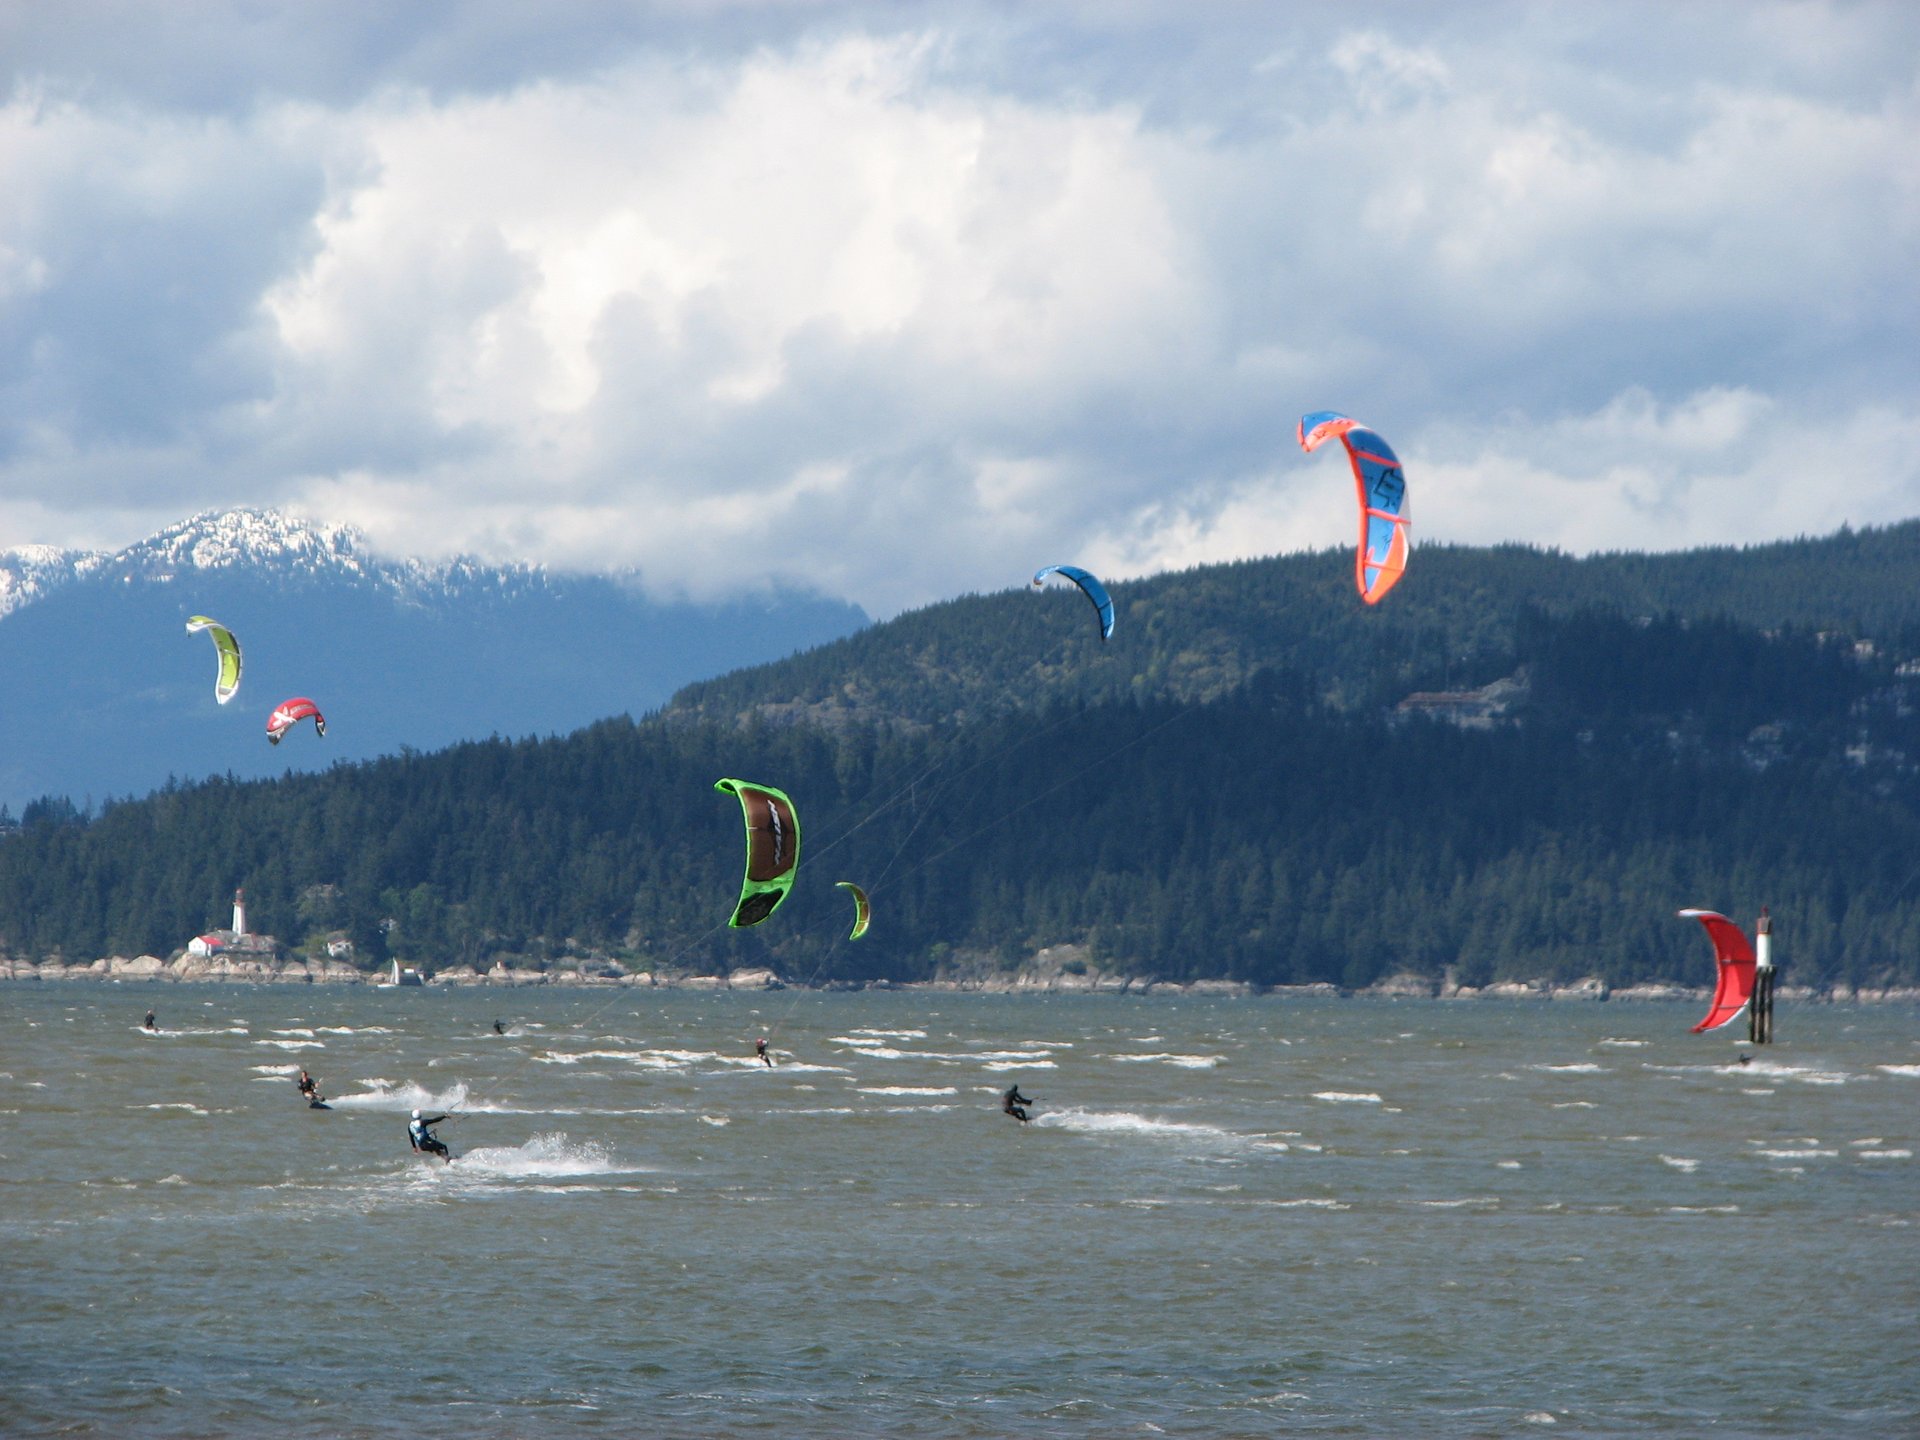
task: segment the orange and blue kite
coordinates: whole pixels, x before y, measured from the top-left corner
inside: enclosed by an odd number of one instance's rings
[[[1356,584],[1366,604],[1376,604],[1403,576],[1410,547],[1410,522],[1404,473],[1397,457],[1380,435],[1338,412],[1315,412],[1302,417],[1297,434],[1299,445],[1309,453],[1334,435],[1342,440],[1352,465],[1361,512],[1361,528],[1356,563]]]

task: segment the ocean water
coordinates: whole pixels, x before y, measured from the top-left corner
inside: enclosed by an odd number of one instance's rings
[[[5,1436],[705,1437],[1404,1436],[1916,1436],[1920,1428],[1920,1014],[1906,1007],[1783,1007],[1779,1042],[1742,1067],[1729,1039],[1689,1035],[1685,1006],[1255,999],[403,990],[17,984],[0,988],[0,1427]],[[412,1105],[451,1110],[452,1166],[412,1156],[403,1126]],[[998,1112],[997,1093],[1015,1080],[1038,1104],[1025,1128]],[[307,1111],[291,1083],[300,1065],[316,1074],[335,1108]],[[752,1060],[759,1033],[773,1036],[776,1069]]]

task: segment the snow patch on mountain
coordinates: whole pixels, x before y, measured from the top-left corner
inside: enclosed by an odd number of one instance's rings
[[[28,545],[0,553],[0,619],[15,610],[44,596],[78,576],[86,562],[99,558],[96,552],[68,550],[46,545]]]
[[[260,569],[290,580],[326,578],[375,587],[416,602],[487,595],[519,594],[553,587],[544,568],[522,563],[492,565],[466,555],[443,561],[383,557],[370,551],[364,533],[349,525],[309,521],[270,509],[238,508],[202,513],[117,551],[74,551],[33,544],[0,553],[0,618],[76,580],[96,578],[166,584],[186,573]]]

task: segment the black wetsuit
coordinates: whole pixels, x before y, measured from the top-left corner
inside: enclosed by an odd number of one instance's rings
[[[443,1114],[439,1116],[413,1119],[408,1124],[410,1144],[415,1151],[439,1155],[450,1161],[452,1157],[447,1146],[431,1133],[431,1126],[444,1121],[449,1117]]]
[[[1032,1099],[1021,1094],[1016,1084],[1003,1094],[1003,1112],[1026,1124],[1030,1118],[1028,1112],[1024,1107],[1033,1103]]]
[[[158,1031],[158,1028],[155,1013],[150,1010],[145,1017],[144,1028],[151,1031]]]
[[[303,1071],[297,1083],[300,1093],[310,1102],[318,1102],[321,1098],[316,1081]]]
[[[763,1037],[756,1041],[756,1056],[771,1069],[774,1063],[769,1052],[768,1040]]]

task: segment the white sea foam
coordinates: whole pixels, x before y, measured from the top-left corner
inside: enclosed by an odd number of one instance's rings
[[[886,1039],[914,1039],[925,1038],[928,1032],[923,1029],[886,1029],[862,1027],[849,1032],[854,1036],[870,1037]],[[854,1040],[836,1042],[858,1044],[865,1042]]]
[[[1551,1108],[1598,1108],[1595,1102],[1583,1100],[1576,1100],[1563,1102],[1552,1102]]]
[[[1349,1203],[1327,1198],[1298,1198],[1286,1200],[1258,1201],[1252,1202],[1272,1208],[1309,1208],[1333,1210],[1347,1210],[1352,1207]]]
[[[181,1111],[199,1116],[207,1116],[210,1112],[193,1104],[181,1102],[163,1102],[129,1106],[128,1109],[144,1109],[158,1111]]]
[[[1163,1053],[1113,1055],[1109,1057],[1120,1063],[1143,1063],[1156,1062],[1187,1069],[1212,1069],[1220,1063],[1221,1057],[1214,1055]]]
[[[458,1155],[452,1164],[432,1163],[420,1168],[436,1180],[462,1181],[476,1177],[495,1178],[561,1178],[633,1173],[642,1167],[617,1164],[608,1149],[597,1141],[572,1142],[564,1132],[536,1135],[518,1147],[480,1147]]]
[[[1496,1162],[1496,1168],[1511,1170],[1518,1170],[1522,1168],[1522,1162],[1511,1160],[1503,1160]]]
[[[1137,1136],[1156,1139],[1200,1141],[1215,1145],[1245,1145],[1251,1138],[1210,1125],[1158,1119],[1132,1112],[1099,1112],[1073,1108],[1049,1111],[1036,1116],[1033,1123],[1037,1126],[1063,1129],[1083,1134]]]
[[[270,1029],[270,1034],[281,1036],[288,1036],[312,1039],[315,1035],[314,1029],[303,1027],[295,1027],[284,1029]]]
[[[1312,1098],[1332,1103],[1382,1104],[1382,1097],[1376,1093],[1368,1092],[1329,1091],[1314,1092]]]
[[[877,1087],[856,1087],[858,1093],[892,1097],[917,1096],[949,1096],[958,1094],[956,1087],[879,1086]]]
[[[281,1076],[293,1075],[299,1072],[302,1067],[296,1064],[268,1064],[251,1066],[250,1069],[262,1075]]]
[[[1057,1064],[1050,1060],[1014,1061],[993,1061],[982,1066],[989,1071],[1001,1072],[1031,1069],[1058,1069]]]
[[[1835,1149],[1814,1148],[1807,1149],[1797,1148],[1793,1149],[1761,1148],[1756,1152],[1762,1156],[1773,1159],[1795,1160],[1817,1158],[1835,1158],[1840,1153]]]
[[[1645,1047],[1649,1042],[1644,1040],[1607,1037],[1595,1042],[1600,1046],[1627,1048],[1636,1048]]]
[[[1912,1078],[1920,1078],[1920,1064],[1878,1064],[1876,1068],[1889,1074]]]
[[[1900,1148],[1892,1149],[1875,1149],[1858,1151],[1858,1158],[1865,1160],[1911,1159],[1913,1154],[1912,1150]]]
[[[433,1091],[411,1081],[396,1085],[380,1079],[367,1082],[374,1087],[369,1091],[333,1097],[328,1103],[336,1109],[402,1112],[418,1109],[436,1111],[450,1111],[456,1109],[483,1110],[490,1108],[483,1105],[471,1106],[467,1104],[468,1086],[460,1081],[441,1091]]]
[[[377,1026],[354,1027],[350,1026],[321,1026],[316,1033],[323,1034],[390,1034],[395,1033],[390,1027]]]
[[[1533,1066],[1529,1068],[1551,1073],[1581,1074],[1605,1073],[1608,1068],[1593,1062],[1574,1062],[1572,1063],[1546,1064]]]
[[[1671,1156],[1663,1153],[1659,1157],[1662,1162],[1682,1172],[1691,1174],[1697,1170],[1701,1162],[1696,1158]]]
[[[252,1043],[257,1045],[274,1047],[292,1051],[317,1048],[326,1048],[325,1043],[315,1040],[257,1040]]]
[[[729,1116],[700,1115],[699,1120],[704,1124],[716,1127],[723,1127],[731,1124]]]

